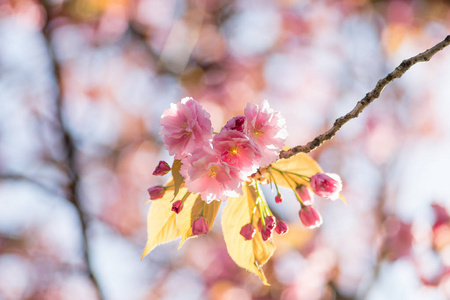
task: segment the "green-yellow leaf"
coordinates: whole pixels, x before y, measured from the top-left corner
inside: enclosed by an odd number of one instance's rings
[[[260,232],[257,232],[252,240],[247,241],[239,234],[242,227],[250,222],[257,195],[254,187],[245,184],[243,188],[243,195],[236,198],[230,198],[222,214],[222,227],[225,241],[229,255],[235,262],[239,266],[259,276],[265,285],[269,285],[262,269],[262,267],[274,253],[276,246],[270,241],[263,242]],[[253,225],[257,228],[257,224],[260,217],[258,210],[256,210],[253,221]]]
[[[265,173],[264,176],[272,181],[274,179],[277,185],[289,188],[291,187],[294,188],[299,184],[304,184],[309,186],[309,181],[304,177],[299,176],[293,174],[298,174],[309,177],[322,172],[321,168],[317,162],[305,153],[300,153],[288,159],[281,159],[271,165],[266,172],[270,172],[270,174]],[[285,172],[284,177],[277,169]]]
[[[184,204],[183,210],[178,214],[176,220],[178,229],[180,230],[181,236],[181,241],[179,247],[180,249],[185,241],[189,238],[193,236],[192,231],[192,224],[197,218],[201,216],[203,210],[203,216],[207,222],[210,231],[213,225],[221,203],[220,201],[213,201],[208,204],[202,200],[199,194],[189,195]]]
[[[172,206],[171,200],[174,198],[174,189],[171,188],[166,190],[164,197],[160,199],[152,201],[147,218],[147,228],[148,238],[147,243],[142,255],[141,259],[154,249],[157,245],[168,242],[175,239],[181,235],[181,234],[176,225],[176,214],[171,210]],[[173,184],[172,178],[167,185]]]
[[[184,180],[183,176],[180,174],[180,170],[181,166],[182,165],[181,160],[174,160],[172,167],[172,175],[174,182],[174,196],[177,196]]]

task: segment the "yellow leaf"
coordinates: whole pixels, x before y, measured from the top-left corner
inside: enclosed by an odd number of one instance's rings
[[[179,247],[180,249],[184,243],[188,238],[193,236],[192,231],[192,224],[197,218],[201,216],[203,210],[203,216],[207,222],[210,231],[213,225],[221,203],[220,201],[213,201],[208,204],[202,200],[200,194],[195,194],[189,196],[184,203],[183,209],[177,216],[176,220],[177,226],[181,233],[181,241]]]
[[[288,159],[281,159],[271,165],[265,172],[264,176],[272,181],[274,179],[277,185],[289,188],[295,188],[299,184],[304,184],[309,187],[309,181],[305,177],[301,177],[293,174],[298,174],[309,177],[322,172],[321,168],[317,162],[305,153],[300,153]],[[284,176],[277,170],[285,172]],[[266,173],[270,172],[270,174]]]
[[[154,249],[157,245],[168,242],[177,238],[181,234],[176,225],[176,214],[171,210],[172,206],[171,200],[174,198],[174,188],[168,188],[163,198],[152,201],[147,218],[147,228],[148,238],[147,243],[142,255],[141,259]],[[172,178],[165,186],[173,184]]]
[[[177,196],[179,192],[181,186],[184,180],[183,176],[180,174],[180,170],[181,166],[182,165],[181,160],[174,160],[172,167],[172,175],[174,183],[174,196]]]
[[[260,277],[265,285],[269,285],[262,269],[262,267],[274,253],[276,246],[270,241],[263,242],[260,232],[257,232],[252,240],[247,241],[239,234],[242,227],[251,221],[253,209],[257,198],[256,189],[252,186],[245,184],[243,188],[243,195],[236,198],[230,198],[222,214],[222,227],[225,241],[229,255],[235,262],[239,266],[246,269]],[[257,228],[257,224],[260,217],[258,209],[256,210],[253,221],[253,225]]]

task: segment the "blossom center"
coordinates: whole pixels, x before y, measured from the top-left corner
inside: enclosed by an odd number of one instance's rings
[[[231,155],[235,155],[239,152],[238,151],[237,147],[233,147],[231,148],[230,148],[229,152]]]
[[[219,168],[216,166],[212,166],[209,170],[208,177],[216,177],[217,173],[216,170]]]

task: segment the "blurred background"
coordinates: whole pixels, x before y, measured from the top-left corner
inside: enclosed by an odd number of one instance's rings
[[[257,277],[237,267],[227,254],[218,218],[211,233],[186,243],[179,252],[177,241],[162,245],[140,261],[146,241],[147,188],[168,180],[150,175],[159,160],[173,161],[161,144],[159,121],[162,111],[185,96],[194,97],[210,113],[217,132],[231,116],[240,115],[248,102],[257,103],[265,99],[286,118],[289,134],[287,146],[304,144],[329,128],[334,120],[346,113],[389,72],[402,61],[440,42],[450,31],[450,1],[288,0],[51,0],[0,0],[0,299],[268,299],[299,300],[330,299],[446,299],[450,298],[450,188],[448,172],[450,165],[450,48],[437,53],[431,61],[414,66],[401,78],[386,87],[381,96],[356,119],[345,125],[333,139],[311,154],[326,171],[341,174],[348,205],[317,198],[317,205],[325,220],[320,230],[303,230],[298,217],[299,204],[288,196],[277,206],[269,189],[265,195],[276,214],[291,226],[288,235],[274,237],[278,249],[264,269],[272,286],[263,286]]]

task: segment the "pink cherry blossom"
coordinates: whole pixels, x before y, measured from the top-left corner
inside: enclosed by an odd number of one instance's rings
[[[209,227],[204,217],[199,217],[193,222],[192,227],[192,232],[194,236],[195,236],[203,234],[207,234],[209,231]]]
[[[163,135],[162,140],[164,142],[165,148],[169,151],[170,155],[175,155],[175,159],[181,159],[188,154],[201,145],[209,142],[212,137],[212,127],[209,114],[192,98],[185,98],[176,104],[171,104],[170,109],[165,110],[160,121],[160,125],[163,127],[160,133]]]
[[[286,124],[285,119],[281,116],[280,112],[276,111],[271,108],[266,100],[265,100],[259,105],[248,104],[244,111],[244,114],[246,118],[246,132],[249,137],[255,141],[260,148],[262,156],[260,163],[260,167],[264,167],[276,161],[283,146],[287,135]]]
[[[254,236],[256,232],[256,228],[250,223],[245,225],[241,228],[240,233],[244,238],[246,240],[251,240]]]
[[[313,205],[306,205],[308,206],[303,206],[299,213],[299,216],[303,225],[307,228],[311,229],[319,227],[322,223],[322,217]]]
[[[171,169],[170,165],[166,162],[161,160],[155,169],[153,173],[153,175],[158,176],[162,176],[168,173]]]
[[[193,193],[200,193],[202,199],[208,203],[214,200],[225,200],[229,197],[237,197],[242,191],[242,181],[240,178],[239,169],[229,165],[220,159],[220,153],[208,146],[196,150],[183,164],[181,168],[181,174],[188,174],[188,180],[185,181],[185,185],[188,190]]]
[[[311,187],[314,192],[319,196],[324,198],[328,198],[331,200],[335,200],[339,198],[339,194],[342,189],[342,183],[341,179],[338,174],[330,173],[318,173],[310,178],[310,183]]]
[[[237,168],[241,179],[244,180],[250,175],[256,172],[259,166],[259,162],[261,155],[258,146],[243,133],[236,130],[223,130],[213,138],[213,148],[219,152],[222,160],[229,165]]]

